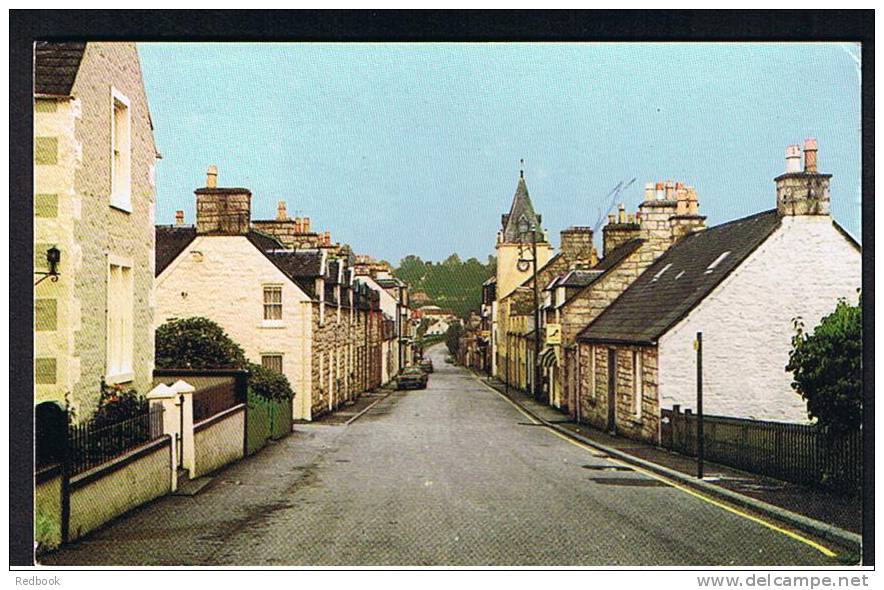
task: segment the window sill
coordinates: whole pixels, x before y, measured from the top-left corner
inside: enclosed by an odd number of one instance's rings
[[[106,384],[111,385],[129,383],[134,380],[134,372],[127,372],[113,375],[106,375],[104,379]]]
[[[132,208],[131,199],[120,196],[121,197],[112,197],[111,200],[110,207],[117,210],[128,214],[132,214]]]
[[[259,328],[266,329],[282,329],[287,327],[283,321],[273,320],[264,320],[259,326]]]

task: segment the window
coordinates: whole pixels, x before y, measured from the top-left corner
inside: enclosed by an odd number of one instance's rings
[[[640,420],[642,416],[642,403],[643,389],[642,366],[642,358],[641,351],[633,351],[633,409],[636,420]]]
[[[111,140],[111,205],[131,213],[131,134],[129,100],[117,91],[112,89]]]
[[[107,328],[106,381],[115,383],[131,381],[133,369],[133,314],[134,302],[133,281],[131,264],[122,263],[110,260],[107,288]]]
[[[282,320],[282,287],[278,285],[268,285],[263,288],[264,316],[264,320]]]
[[[713,272],[713,271],[723,260],[727,258],[731,251],[725,251],[714,260],[706,269],[705,274],[709,274]]]
[[[281,374],[283,371],[283,358],[281,354],[266,354],[261,356],[261,362],[262,366]]]

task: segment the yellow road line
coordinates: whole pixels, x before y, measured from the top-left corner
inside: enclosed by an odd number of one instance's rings
[[[829,557],[835,557],[838,555],[828,548],[814,541],[795,532],[778,526],[772,523],[747,513],[676,483],[669,479],[639,467],[605,455],[606,460],[619,465],[628,467],[635,471],[662,482],[674,488],[710,504],[737,515],[805,544],[815,549]],[[601,457],[596,453],[597,449],[566,436],[559,432],[547,426],[545,429],[563,440],[591,453],[597,457]],[[542,424],[512,400],[477,378],[475,379],[500,396],[535,424]]]

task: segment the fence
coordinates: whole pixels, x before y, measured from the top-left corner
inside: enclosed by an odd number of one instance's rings
[[[291,433],[292,427],[292,400],[268,400],[249,391],[248,398],[247,443],[246,453],[250,455],[261,449],[269,439],[277,440]]]
[[[194,423],[198,423],[202,421],[227,410],[238,404],[235,382],[232,380],[227,382],[196,390],[193,395],[193,419]]]
[[[68,473],[72,475],[80,473],[124,454],[132,448],[159,438],[163,435],[163,407],[156,406],[132,418],[109,424],[93,421],[70,426],[68,432]]]
[[[784,423],[717,416],[704,416],[704,455],[707,460],[742,470],[804,485],[821,486],[850,491],[861,490],[863,467],[861,431],[842,435],[834,435],[815,425]],[[689,411],[682,413],[677,405],[672,410],[662,409],[661,445],[668,449],[696,457],[696,434],[697,416]]]

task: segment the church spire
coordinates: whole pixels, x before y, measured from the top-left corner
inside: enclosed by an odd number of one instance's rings
[[[535,227],[538,235],[538,241],[542,240],[541,216],[535,213],[529,194],[524,176],[524,159],[520,159],[520,175],[509,213],[502,216],[503,242],[514,243],[519,242],[519,223],[522,219],[526,220],[529,226]]]

